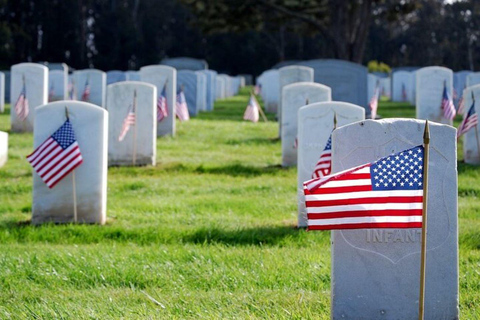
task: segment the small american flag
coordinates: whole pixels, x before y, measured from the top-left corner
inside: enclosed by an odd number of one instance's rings
[[[445,119],[452,120],[455,116],[456,112],[455,107],[452,100],[449,95],[446,86],[444,86],[442,97],[441,109],[443,110],[443,115]]]
[[[251,94],[249,102],[246,109],[244,113],[243,120],[248,120],[254,122],[258,122],[259,118],[259,107],[258,103],[253,94]]]
[[[420,228],[422,224],[423,192],[423,171],[424,149],[422,145],[377,160],[377,161],[346,170],[326,177],[310,180],[304,183],[308,221],[308,229],[313,230],[384,228]]]
[[[78,143],[75,138],[74,130],[69,120],[68,120],[31,154],[27,156],[27,159],[34,169],[46,184],[49,188],[53,188],[59,181],[81,164],[83,160]]]
[[[25,80],[23,84],[22,90],[16,102],[15,107],[15,111],[18,118],[22,121],[23,121],[28,117],[29,111],[29,105],[28,100],[26,96],[26,87]]]
[[[177,93],[175,111],[176,115],[179,119],[181,121],[187,121],[190,119],[188,110],[188,106],[186,100],[183,90],[183,88],[181,88]]]
[[[85,85],[84,90],[82,94],[81,100],[87,102],[90,100],[90,96],[91,90],[89,83],[89,79],[87,78]]]
[[[255,84],[254,90],[254,94],[257,95],[261,93],[262,84],[261,86],[261,84],[257,84],[256,86]]]
[[[126,117],[125,118],[123,122],[121,132],[117,140],[122,142],[130,128],[130,126],[134,126],[136,121],[136,92],[135,90],[133,104],[129,106]]]
[[[158,97],[157,106],[157,122],[161,122],[164,118],[168,117],[168,109],[166,95],[166,82],[165,85],[164,84],[163,89],[159,98]]]
[[[478,118],[477,114],[475,110],[475,101],[473,101],[472,105],[469,110],[468,112],[462,121],[458,129],[457,134],[457,138],[458,138],[464,134],[469,130],[472,128],[477,126],[478,122]]]
[[[69,100],[76,100],[76,95],[75,86],[73,82],[70,82],[68,86],[68,94]]]
[[[371,119],[375,119],[377,113],[379,94],[379,86],[377,85],[375,89],[374,94],[371,99],[369,103],[369,105],[371,112]]]
[[[463,96],[462,96],[459,101],[458,106],[457,114],[463,115],[465,112],[465,104]]]
[[[320,157],[316,165],[312,174],[312,179],[321,178],[327,176],[331,173],[331,133],[326,144],[326,145],[320,156]]]

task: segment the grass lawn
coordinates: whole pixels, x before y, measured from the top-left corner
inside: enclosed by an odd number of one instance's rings
[[[296,168],[281,168],[281,145],[277,138],[278,124],[274,121],[254,123],[241,121],[248,99],[248,90],[244,89],[239,96],[216,102],[214,113],[203,113],[186,123],[177,123],[177,136],[157,139],[157,167],[108,168],[108,223],[104,226],[88,225],[30,225],[32,198],[32,171],[24,156],[33,150],[33,134],[9,134],[9,161],[0,171],[0,319],[84,319],[256,319],[330,319],[330,232],[308,232],[296,229]],[[462,319],[475,319],[480,305],[480,168],[463,164],[461,150],[459,146],[460,315]],[[414,107],[406,104],[380,101],[379,114],[384,117],[414,117]],[[0,131],[10,130],[8,105],[7,112],[0,115]]]

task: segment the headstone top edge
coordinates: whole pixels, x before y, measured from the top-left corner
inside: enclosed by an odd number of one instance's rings
[[[11,66],[11,70],[13,71],[15,69],[23,67],[38,68],[48,71],[48,67],[45,66],[45,65],[37,63],[25,62],[27,63],[22,63],[16,64]]]
[[[77,70],[73,72],[79,74],[86,73],[97,73],[102,75],[106,75],[106,72],[103,71],[98,69],[80,69],[82,70]]]
[[[304,106],[299,109],[299,111],[317,107],[326,106],[340,106],[351,107],[355,108],[359,110],[364,110],[366,109],[362,107],[355,104],[350,103],[341,101],[326,101],[322,102],[318,102],[309,104]]]
[[[156,88],[156,86],[147,82],[139,81],[121,81],[107,85],[107,89],[109,88],[113,88],[119,86],[132,85],[141,86],[145,87]]]
[[[177,71],[177,69],[173,67],[165,65],[160,64],[158,65],[149,65],[141,67],[138,71],[146,70],[157,69],[164,69],[173,70]]]
[[[76,107],[89,108],[96,111],[100,113],[108,114],[107,110],[97,105],[87,102],[78,101],[64,100],[60,100],[62,101],[57,101],[48,103],[37,107],[35,109],[35,114],[48,110],[55,109],[59,108],[57,109],[63,108],[62,112],[64,112],[64,108],[67,107]]]
[[[312,82],[296,82],[294,83],[293,83],[283,86],[283,90],[288,90],[299,86],[308,87],[313,87],[318,88],[327,89],[331,90],[331,87],[328,86],[323,84]]]
[[[392,124],[405,123],[403,124],[411,123],[417,125],[424,125],[426,121],[421,119],[403,118],[390,118],[386,119],[375,120],[371,119],[367,119],[343,126],[336,130],[347,130],[348,127],[360,124],[361,126],[370,125],[374,125],[383,126]],[[439,128],[444,128],[444,130],[451,130],[452,134],[456,134],[457,129],[447,124],[438,123],[433,121],[428,121],[430,129],[431,127]]]
[[[419,74],[420,74],[427,71],[434,70],[440,70],[453,73],[454,72],[450,69],[446,67],[440,66],[427,66],[429,67],[424,67],[417,70],[416,73]]]

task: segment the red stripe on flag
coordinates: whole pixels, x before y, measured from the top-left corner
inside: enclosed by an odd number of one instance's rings
[[[308,226],[307,230],[329,230],[352,229],[356,229],[379,228],[422,228],[422,222],[407,222],[405,223],[366,223],[350,224],[330,225],[312,226]]]
[[[368,204],[377,203],[422,203],[423,199],[423,196],[406,196],[402,197],[383,197],[361,198],[344,199],[334,200],[306,200],[306,207],[322,207],[327,206],[348,205],[361,204],[370,203]],[[351,196],[354,197],[354,195]]]

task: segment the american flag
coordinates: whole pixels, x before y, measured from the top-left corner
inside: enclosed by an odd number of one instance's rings
[[[377,112],[378,105],[379,91],[379,86],[377,85],[375,89],[374,94],[371,99],[369,103],[369,105],[371,112],[371,119],[375,119]]]
[[[321,178],[327,176],[331,173],[331,133],[330,135],[327,142],[325,147],[321,154],[312,174],[312,179]]]
[[[326,177],[310,180],[304,183],[308,221],[308,229],[313,230],[384,228],[420,228],[422,224],[423,192],[423,169],[424,149],[422,145],[377,160],[377,161],[346,170]]]
[[[121,132],[118,138],[118,141],[122,141],[125,137],[131,126],[135,125],[136,119],[136,113],[135,115],[136,107],[136,91],[134,95],[134,100],[133,104],[129,106],[126,117],[125,118],[123,122]]]
[[[166,95],[166,82],[164,86],[160,96],[159,97],[157,103],[157,122],[161,122],[164,118],[168,117],[168,109]]]
[[[407,93],[405,83],[402,83],[402,101],[407,101],[408,97],[407,98]]]
[[[246,109],[244,113],[243,120],[248,120],[254,122],[258,122],[259,118],[259,107],[258,103],[253,94],[251,94],[249,102]]]
[[[473,101],[472,105],[469,110],[467,114],[462,121],[459,127],[458,126],[457,137],[458,138],[464,134],[469,130],[472,128],[477,126],[478,122],[478,118],[477,114],[475,110],[475,101]]]
[[[89,79],[87,78],[85,85],[84,90],[82,94],[81,100],[87,102],[90,100],[90,96],[91,90],[89,83]]]
[[[256,86],[255,84],[254,90],[254,94],[257,95],[261,93],[262,84],[261,86],[261,84],[257,84]]]
[[[459,101],[458,106],[457,114],[463,115],[465,112],[465,102],[463,96],[462,96]]]
[[[68,92],[69,100],[76,100],[76,97],[75,86],[73,82],[70,82],[68,86]]]
[[[52,188],[69,173],[79,166],[83,161],[83,160],[78,143],[75,138],[74,130],[69,120],[67,120],[60,128],[51,135],[48,139],[35,149],[33,153],[27,156],[27,159],[38,174],[47,185],[50,188]]]
[[[442,98],[441,108],[443,111],[443,115],[445,119],[452,120],[455,116],[456,112],[455,107],[452,100],[449,95],[446,86],[444,86]]]
[[[16,116],[22,121],[23,121],[28,117],[29,111],[29,105],[28,100],[26,96],[26,87],[25,80],[23,84],[22,90],[15,104],[15,108]]]
[[[188,110],[188,106],[186,100],[183,90],[183,88],[180,88],[180,89],[177,93],[175,111],[176,115],[179,119],[181,121],[187,121],[190,119]]]

